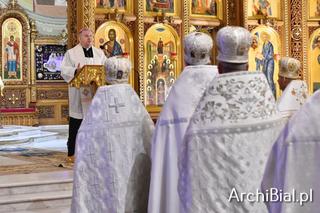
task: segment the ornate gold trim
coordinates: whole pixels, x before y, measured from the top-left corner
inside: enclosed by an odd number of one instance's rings
[[[225,6],[223,7],[226,8],[222,11],[225,11],[226,16],[226,20],[225,21],[226,25],[230,25],[230,21],[229,6],[229,1],[231,0],[225,0],[224,2]],[[243,5],[245,5],[244,3]]]
[[[105,85],[105,81],[106,77],[105,70],[103,65],[85,65],[81,70],[80,72],[76,74],[76,75],[72,80],[69,85],[72,87],[77,87],[75,88],[80,89],[81,86],[90,86],[91,84],[91,82],[95,82],[95,84],[99,87]]]
[[[307,24],[302,24],[302,51],[303,49],[302,58],[303,76],[303,80],[308,84],[310,77],[308,74],[308,53],[307,46],[309,42],[307,34],[308,29]],[[309,8],[306,8],[307,4],[306,5],[306,0],[303,0],[302,2],[302,23],[307,23],[307,13],[304,13],[303,11],[307,11],[305,10]],[[309,0],[308,2],[310,2]],[[310,89],[310,86],[309,87]]]
[[[248,29],[248,0],[243,0],[243,19],[244,27]]]
[[[290,48],[289,50],[290,44],[290,40],[289,42],[290,35],[290,31],[289,12],[289,4],[288,0],[285,0],[284,3],[284,32],[285,52],[284,50],[285,56],[289,56]]]
[[[184,35],[187,35],[189,32],[190,27],[189,18],[189,8],[190,4],[189,3],[188,4],[189,0],[184,0],[184,4],[183,19]]]
[[[144,92],[144,81],[143,77],[144,73],[144,0],[139,0],[138,3],[138,66],[139,76],[140,98],[144,104],[144,97],[145,99]]]

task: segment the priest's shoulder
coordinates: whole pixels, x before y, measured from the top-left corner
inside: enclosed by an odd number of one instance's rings
[[[70,49],[68,49],[66,53],[73,54],[74,54],[81,49],[82,49],[81,45],[79,44]]]

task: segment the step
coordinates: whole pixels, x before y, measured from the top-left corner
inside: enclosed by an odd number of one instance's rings
[[[31,131],[34,133],[27,133],[23,134],[23,133],[16,135],[7,136],[3,137],[0,137],[0,145],[3,144],[12,144],[29,142],[38,141],[38,142],[43,141],[50,140],[53,138],[50,136],[58,136],[58,133],[50,132],[40,131],[36,130],[38,131]]]
[[[49,208],[45,208],[30,210],[14,211],[14,213],[70,213],[70,206],[68,205],[69,206],[61,207]]]
[[[20,194],[37,193],[41,192],[58,191],[64,191],[72,190],[73,179],[72,178],[72,171],[57,171],[59,172],[37,173],[30,174],[12,175],[6,175],[0,176],[0,196],[6,196]]]
[[[63,207],[47,208],[42,209],[26,210],[18,211],[14,211],[14,213],[70,213],[70,206],[65,206],[67,207]]]
[[[22,148],[33,149],[40,149],[54,151],[63,152],[67,152],[67,137],[63,137],[61,138],[59,137],[53,140],[42,141],[41,143],[31,142],[33,143],[25,143],[18,146]]]
[[[16,195],[21,194],[27,194],[44,192],[63,191],[71,191],[73,185],[72,180],[66,180],[66,181],[46,182],[39,183],[35,184],[24,185],[18,186],[14,186],[0,187],[0,199],[4,196]]]
[[[13,212],[19,210],[27,210],[42,209],[60,207],[64,207],[69,206],[71,205],[72,191],[70,190],[68,191],[62,191],[46,192],[27,194],[3,196],[0,197],[0,212]]]
[[[47,125],[43,126],[40,126],[40,129],[43,131],[56,132],[60,134],[61,135],[67,135],[68,133],[68,129],[69,129],[68,125]]]

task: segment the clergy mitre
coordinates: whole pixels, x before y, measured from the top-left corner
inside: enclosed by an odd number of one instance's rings
[[[194,32],[187,35],[184,40],[184,57],[186,64],[191,65],[205,65],[210,63],[212,61],[210,60],[213,44],[212,38],[208,35],[204,33],[200,32]]]
[[[284,57],[280,59],[279,64],[279,76],[281,76],[287,78],[296,79],[300,78],[299,76],[299,72],[301,65],[300,61],[290,57]]]
[[[249,31],[243,27],[227,26],[219,30],[216,37],[218,52],[217,60],[222,62],[233,63],[247,63],[248,61],[248,52],[252,42],[252,37]]]
[[[114,56],[107,59],[105,63],[106,75],[107,76],[106,80],[108,84],[119,84],[128,83],[128,81],[131,69],[131,64],[129,59],[122,57],[118,56]]]

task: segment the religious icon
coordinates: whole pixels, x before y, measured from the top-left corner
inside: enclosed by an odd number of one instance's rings
[[[272,28],[262,25],[252,31],[253,41],[251,47],[249,51],[249,70],[259,71],[263,72],[267,79],[269,85],[275,97],[276,97],[277,93],[277,87],[279,86],[274,83],[277,82],[278,74],[278,61],[280,56],[279,51],[280,39],[278,34]]]
[[[163,41],[161,40],[161,36],[158,42],[158,48],[157,51],[158,49],[158,54],[163,54]]]
[[[267,17],[272,18],[281,19],[281,1],[265,0],[248,0],[248,6],[247,8],[248,14],[247,14],[249,18],[254,18],[254,19],[258,18]]]
[[[20,22],[16,19],[14,18],[8,18],[3,22],[2,29],[2,52],[4,57],[2,59],[3,63],[2,67],[3,73],[3,79],[6,80],[8,79],[13,80],[17,80],[21,79],[21,68],[22,48],[21,50],[22,44],[22,26]]]
[[[320,18],[320,0],[309,0],[308,2],[307,0],[308,6],[308,18],[312,20],[319,20]]]
[[[266,0],[253,0],[253,14],[255,15],[272,16],[272,10],[271,6],[270,1]]]
[[[310,92],[314,92],[318,89],[320,88],[320,71],[319,73],[320,67],[320,29],[317,29],[310,37],[309,45],[308,50],[308,78],[309,82],[308,83]]]
[[[63,60],[65,52],[66,52],[66,45],[54,44],[48,45],[38,44],[40,45],[36,45],[35,52],[35,56],[36,76],[36,80],[42,81],[45,80],[45,81],[50,80],[63,80],[61,76],[61,64]]]
[[[193,14],[206,15],[217,16],[217,0],[192,0],[192,4],[191,6],[192,12]]]
[[[320,16],[320,0],[317,0],[316,7],[315,17],[316,16]]]
[[[164,104],[166,95],[165,95],[166,93],[165,92],[166,88],[165,90],[165,84],[163,79],[159,79],[157,82],[157,105],[161,106],[162,105]]]
[[[115,8],[120,9],[124,9],[126,6],[126,2],[127,4],[126,0],[96,0],[96,5],[98,8],[102,8],[115,9]]]
[[[318,36],[317,35],[313,41],[312,48],[314,50],[316,48],[320,49],[320,35],[319,35]],[[317,57],[318,64],[320,64],[320,53]]]
[[[169,92],[171,87],[174,82],[177,75],[177,70],[179,69],[180,65],[176,59],[179,46],[178,46],[177,42],[178,36],[174,29],[169,26],[162,24],[155,24],[148,30],[145,36],[145,65],[146,69],[145,80],[145,90],[147,91],[145,99],[145,105],[158,106],[162,106]]]
[[[118,56],[116,55],[121,55],[128,58],[131,62],[131,69],[134,70],[133,38],[131,33],[127,26],[119,22],[113,21],[107,21],[99,26],[96,31],[95,36],[94,43],[96,47],[101,47],[107,57]],[[129,78],[129,81],[132,86],[134,86],[134,72],[132,71]]]
[[[19,64],[19,46],[15,39],[13,35],[12,36],[11,34],[10,39],[7,43],[5,50],[6,54],[7,62],[6,66],[8,73],[9,78],[14,77],[12,78],[17,78],[17,68]]]
[[[116,31],[116,30],[112,28],[108,31],[108,35],[109,41],[106,42],[102,45],[100,47],[104,52],[107,57],[117,56],[118,55],[122,55],[123,53],[122,48],[118,41],[116,41],[116,36],[117,38]]]
[[[158,12],[160,11],[170,13],[174,13],[174,5],[175,1],[173,0],[146,0],[146,11],[149,12]]]

